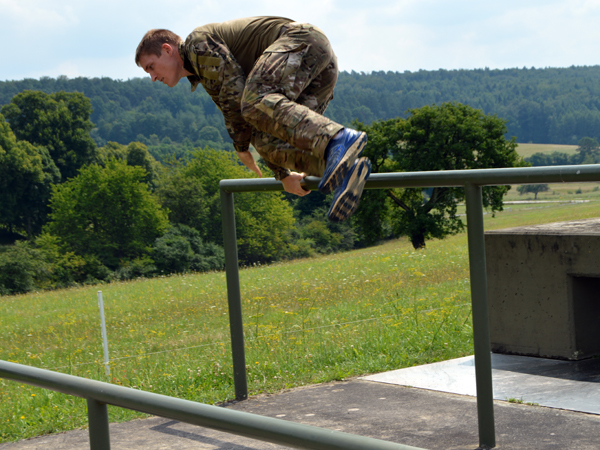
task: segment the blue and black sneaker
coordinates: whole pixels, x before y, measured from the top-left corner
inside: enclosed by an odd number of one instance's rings
[[[362,152],[367,142],[367,137],[366,133],[347,128],[345,128],[340,132],[342,136],[332,139],[329,143],[326,150],[327,159],[324,174],[318,186],[319,191],[325,194],[332,192],[342,183],[349,169]]]
[[[345,220],[351,216],[357,209],[365,183],[371,172],[371,164],[368,158],[363,157],[356,160],[354,164],[348,172],[342,184],[337,190],[335,194],[330,208],[328,214],[328,219],[335,222],[340,222]]]

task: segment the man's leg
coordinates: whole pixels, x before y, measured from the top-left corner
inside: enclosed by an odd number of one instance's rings
[[[335,56],[327,39],[315,26],[295,24],[263,53],[248,76],[241,106],[245,120],[259,130],[286,142],[298,150],[309,151],[321,159],[325,159],[325,150],[330,140],[343,126],[332,121],[322,115],[322,111],[317,112],[312,105],[302,103],[301,95],[310,88],[314,81],[321,85],[311,87],[327,96],[327,102],[332,97],[337,77],[337,65]],[[328,77],[319,77],[328,68]]]
[[[313,176],[322,177],[325,170],[325,159],[315,155],[309,150],[301,150],[282,140],[266,132],[255,129],[252,140],[254,147],[275,173],[277,179],[281,178],[282,172],[278,167],[308,174]],[[305,89],[301,92],[296,101],[297,104],[302,105],[319,114],[323,114],[332,98],[338,74],[337,62],[334,58],[323,71],[319,73]]]
[[[252,144],[265,162],[274,173],[276,179],[281,179],[287,175],[289,170],[313,176],[321,177],[324,171],[326,161],[315,156],[309,151],[304,151],[296,149],[290,144],[263,132],[257,130],[252,137]]]
[[[345,177],[341,186],[336,191],[328,213],[328,217],[331,221],[338,222],[343,221],[352,216],[358,207],[361,195],[366,181],[371,171],[371,164],[368,158],[364,157],[360,157],[354,163]]]
[[[325,163],[317,167],[322,176],[318,189],[325,194],[336,190],[336,199],[343,197],[344,201],[335,201],[328,216],[333,220],[344,220],[356,210],[367,177],[370,172],[370,163],[367,171],[365,160],[358,167],[354,164],[366,144],[366,134],[347,129],[321,115],[333,95],[337,74],[337,60],[326,37],[315,27],[308,25],[294,25],[261,56],[248,77],[242,103],[242,112],[245,118],[255,129],[286,142],[290,146],[282,146],[281,151],[297,149],[298,153],[294,154],[294,168],[298,171],[307,151]],[[285,160],[283,167],[290,168],[291,155],[280,155],[279,161]],[[264,159],[276,165],[280,164],[273,155]],[[321,97],[326,95],[325,102],[312,101],[312,97]],[[315,108],[315,104],[324,104],[323,109]]]

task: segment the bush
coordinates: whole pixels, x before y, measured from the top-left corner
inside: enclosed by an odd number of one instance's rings
[[[171,231],[156,240],[154,246],[152,253],[158,272],[167,274],[170,273],[180,273],[189,270],[191,260],[194,255],[189,241],[184,237]]]
[[[147,256],[143,256],[126,262],[117,269],[114,274],[114,278],[121,280],[129,280],[137,278],[148,278],[153,276],[156,272],[157,268],[153,259]]]
[[[300,239],[289,245],[289,256],[291,259],[302,258],[306,258],[311,257],[316,255],[315,247],[315,243],[310,239]]]
[[[85,255],[83,258],[83,264],[81,273],[82,275],[82,279],[78,281],[87,284],[95,284],[101,281],[111,281],[115,275],[114,272],[102,263],[99,258],[93,255]]]
[[[173,273],[181,273],[189,271],[194,271],[201,272],[213,270],[219,270],[223,268],[225,259],[223,248],[213,243],[204,243],[201,238],[200,234],[197,230],[181,224],[178,224],[171,227],[171,229],[161,237],[156,240],[152,252],[152,257],[156,265],[156,270],[160,273],[166,274]]]
[[[50,277],[50,267],[44,258],[43,253],[38,250],[33,248],[29,242],[19,241],[14,244],[16,245],[0,247],[0,295],[4,295],[24,293],[35,290],[41,284]]]
[[[69,287],[81,284],[89,284],[101,281],[110,281],[113,276],[113,272],[100,262],[98,258],[92,255],[87,255],[83,256],[77,255],[72,252],[66,252],[62,251],[58,237],[45,233],[36,239],[35,243],[36,247],[41,253],[49,266],[50,275],[46,283],[38,286],[44,288],[58,288]]]
[[[301,220],[297,228],[292,234],[292,243],[289,250],[291,258],[312,256],[315,253],[325,254],[335,252],[349,250],[353,248],[356,240],[356,234],[349,222],[337,223],[326,220],[326,210],[318,209],[312,215]]]
[[[220,246],[214,243],[205,243],[201,246],[196,248],[194,257],[192,259],[190,266],[190,270],[198,272],[203,272],[215,270],[222,270],[225,265],[225,258],[224,249]]]

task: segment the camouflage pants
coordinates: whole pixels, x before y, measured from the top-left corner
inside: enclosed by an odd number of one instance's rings
[[[332,121],[322,115],[333,96],[338,74],[337,59],[326,36],[316,27],[306,24],[292,23],[281,35],[259,58],[247,78],[241,106],[244,119],[254,127],[251,142],[261,156],[274,171],[277,179],[285,175],[289,169],[320,177],[325,169],[324,151],[329,141],[343,126]]]

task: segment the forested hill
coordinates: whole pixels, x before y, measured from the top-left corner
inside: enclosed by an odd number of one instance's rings
[[[575,144],[585,135],[600,140],[600,66],[567,68],[480,70],[448,70],[408,72],[341,73],[327,115],[338,122],[349,124],[356,119],[364,123],[406,115],[408,109],[451,101],[463,103],[508,120],[508,136],[516,136],[519,142]],[[175,143],[204,147],[229,148],[229,140],[220,113],[209,97],[201,88],[192,93],[186,79],[172,90],[160,83],[152,83],[148,77],[131,79],[126,81],[103,78],[92,79],[59,77],[0,82],[0,105],[7,104],[14,95],[24,90],[40,90],[50,94],[59,91],[78,91],[90,98],[94,109],[92,120],[97,127],[91,134],[99,145],[112,141],[127,144],[132,141],[140,141],[155,147],[161,144],[167,147]]]
[[[379,119],[386,119],[405,114],[407,109],[418,108],[424,105],[455,101],[483,110],[487,114],[494,114],[508,121],[508,135],[517,137],[518,142],[577,144],[578,140],[585,136],[600,138],[600,66],[586,67],[554,68],[538,69],[533,68],[494,70],[485,69],[448,71],[444,70],[395,73],[374,72],[368,75],[353,73],[342,73],[336,91],[337,98],[332,103],[331,114],[343,122],[356,118],[367,123]]]

